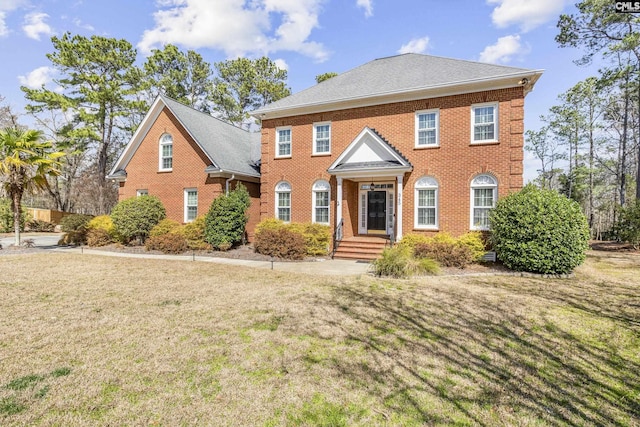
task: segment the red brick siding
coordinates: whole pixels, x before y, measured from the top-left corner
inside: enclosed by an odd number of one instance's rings
[[[424,175],[434,176],[439,181],[439,229],[458,235],[470,229],[470,182],[475,175],[485,172],[493,174],[498,180],[499,198],[522,187],[524,97],[522,87],[499,90],[397,103],[276,119],[264,120],[262,124],[262,147],[261,218],[274,218],[275,206],[274,186],[284,179],[292,185],[292,221],[303,222],[312,220],[312,186],[316,179],[327,179],[332,185],[331,220],[332,227],[336,216],[336,179],[327,173],[327,169],[365,127],[373,128],[400,151],[413,164],[414,170],[404,175],[403,202],[403,234],[414,231],[414,183]],[[486,102],[498,102],[498,142],[493,144],[471,145],[471,105]],[[415,149],[415,111],[436,109],[440,111],[440,147]],[[345,236],[357,233],[357,185],[345,179],[343,187],[344,204]],[[312,156],[313,123],[331,121],[331,156]],[[292,158],[275,159],[275,128],[282,126],[292,126]]]
[[[195,187],[198,191],[198,216],[206,214],[213,200],[225,191],[226,178],[211,178],[203,171],[211,164],[206,156],[166,107],[160,114],[147,133],[126,168],[127,180],[119,186],[119,200],[136,196],[136,190],[147,189],[150,195],[154,195],[160,198],[167,212],[167,217],[182,223],[184,222],[184,189]],[[159,172],[159,139],[165,132],[173,136],[173,167],[171,172]],[[260,187],[258,183],[243,182],[251,195],[251,206],[249,210],[249,223],[247,228],[251,241],[255,225],[259,222],[260,212]],[[234,188],[236,181],[232,181],[232,188]]]

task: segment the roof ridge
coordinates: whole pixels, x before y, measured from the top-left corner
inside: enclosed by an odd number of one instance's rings
[[[225,124],[233,127],[234,128],[250,134],[255,133],[245,129],[244,129],[229,122],[220,118],[216,117],[211,114],[197,109],[189,105],[187,105],[179,101],[164,94],[157,95],[164,100],[168,100],[178,104],[181,108],[185,108],[197,113],[201,114],[209,118],[214,119]]]
[[[409,164],[411,164],[411,163],[405,155],[396,147],[374,128],[368,127],[373,133],[374,133],[384,142],[391,148],[395,151],[394,152]]]

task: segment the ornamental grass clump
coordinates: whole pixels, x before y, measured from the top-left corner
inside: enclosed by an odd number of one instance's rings
[[[374,274],[378,276],[386,276],[396,278],[407,278],[416,275],[436,274],[439,270],[439,265],[435,260],[428,258],[415,258],[410,248],[398,246],[384,250],[380,258],[376,259],[372,264]]]
[[[520,192],[514,193],[500,200],[490,214],[490,223],[492,232],[491,239],[498,258],[508,269],[544,274],[568,274],[584,261],[590,235],[587,221],[578,203],[552,190],[543,190],[528,184]]]

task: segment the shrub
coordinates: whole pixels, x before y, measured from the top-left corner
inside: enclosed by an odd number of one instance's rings
[[[86,244],[87,240],[87,230],[83,228],[79,230],[75,231],[70,231],[64,234],[58,242],[58,245],[81,245]]]
[[[14,222],[12,208],[12,203],[10,199],[6,198],[0,198],[0,232],[5,233],[10,233],[14,231]],[[23,231],[25,227],[25,224],[29,221],[30,217],[26,210],[24,205],[21,210],[20,226],[20,230]]]
[[[263,229],[260,233],[256,233],[254,246],[256,252],[261,254],[280,258],[296,260],[303,259],[306,254],[306,245],[305,238],[300,234],[285,228],[279,229]]]
[[[99,247],[108,245],[114,242],[111,234],[104,229],[100,228],[89,228],[86,234],[86,241],[88,246],[95,247]]]
[[[586,219],[578,203],[552,190],[541,190],[532,185],[528,185],[519,192],[512,194],[500,200],[490,214],[490,221],[492,232],[492,242],[498,258],[510,269],[518,271],[526,271],[545,274],[567,274],[584,261],[590,233]]]
[[[477,231],[472,231],[474,232],[469,232],[462,235],[457,238],[457,243],[468,248],[471,252],[474,262],[480,261],[483,257],[486,252],[486,248],[483,237],[482,233]]]
[[[398,242],[398,246],[405,248],[409,248],[413,250],[417,243],[427,243],[431,240],[428,236],[421,234],[410,233],[403,236],[401,240]]]
[[[109,215],[101,215],[93,218],[88,222],[87,227],[90,229],[102,229],[110,234],[114,234],[114,227],[112,219]]]
[[[151,237],[155,237],[175,232],[181,227],[180,223],[176,221],[171,219],[166,218],[162,220],[150,230],[149,235]]]
[[[35,232],[51,232],[55,231],[55,224],[51,223],[47,221],[36,219],[32,219],[27,222],[26,227],[29,230]]]
[[[380,258],[376,259],[372,264],[374,273],[378,276],[386,276],[398,278],[404,278],[419,274],[436,274],[439,269],[438,263],[432,259],[426,258],[419,259],[412,256],[412,250],[408,247],[396,246],[384,250]]]
[[[289,225],[278,219],[274,218],[268,218],[263,220],[257,225],[255,229],[255,233],[258,234],[262,231],[267,229],[272,230],[276,230],[287,227]]]
[[[113,209],[111,215],[115,230],[122,240],[126,243],[136,238],[141,242],[148,236],[151,229],[166,217],[166,211],[160,200],[155,196],[144,195],[127,199],[118,203]]]
[[[636,199],[635,203],[625,208],[621,208],[619,218],[615,226],[619,239],[629,243],[637,250],[640,246],[640,199]]]
[[[89,221],[94,217],[90,215],[78,214],[71,214],[69,215],[65,215],[60,222],[62,232],[80,231],[82,229],[86,229]]]
[[[323,255],[327,255],[331,238],[331,232],[329,226],[315,223],[304,223],[302,233],[305,240],[306,254],[312,256]]]
[[[214,199],[208,212],[205,219],[205,241],[209,243],[216,248],[224,247],[235,244],[243,240],[248,216],[246,212],[250,204],[250,198],[247,190],[240,182],[234,190],[227,195],[222,195]]]
[[[201,216],[192,222],[178,228],[173,232],[183,235],[187,241],[190,250],[209,250],[213,247],[205,241],[205,216]],[[219,247],[219,249],[223,249]]]
[[[418,243],[414,249],[414,256],[419,259],[426,258],[430,258],[436,261],[441,265],[447,267],[451,267],[464,268],[473,262],[474,258],[472,250],[468,247],[459,243],[454,239],[451,241],[433,241],[429,243]]]
[[[151,236],[145,242],[145,248],[148,250],[157,250],[167,254],[181,254],[188,250],[187,240],[182,235],[174,233],[168,233],[163,235]]]

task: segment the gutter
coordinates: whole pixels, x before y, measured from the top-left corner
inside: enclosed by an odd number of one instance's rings
[[[228,179],[227,179],[225,183],[226,189],[226,194],[228,197],[229,193],[229,185],[231,180],[235,179],[235,174],[231,174],[233,175]]]

